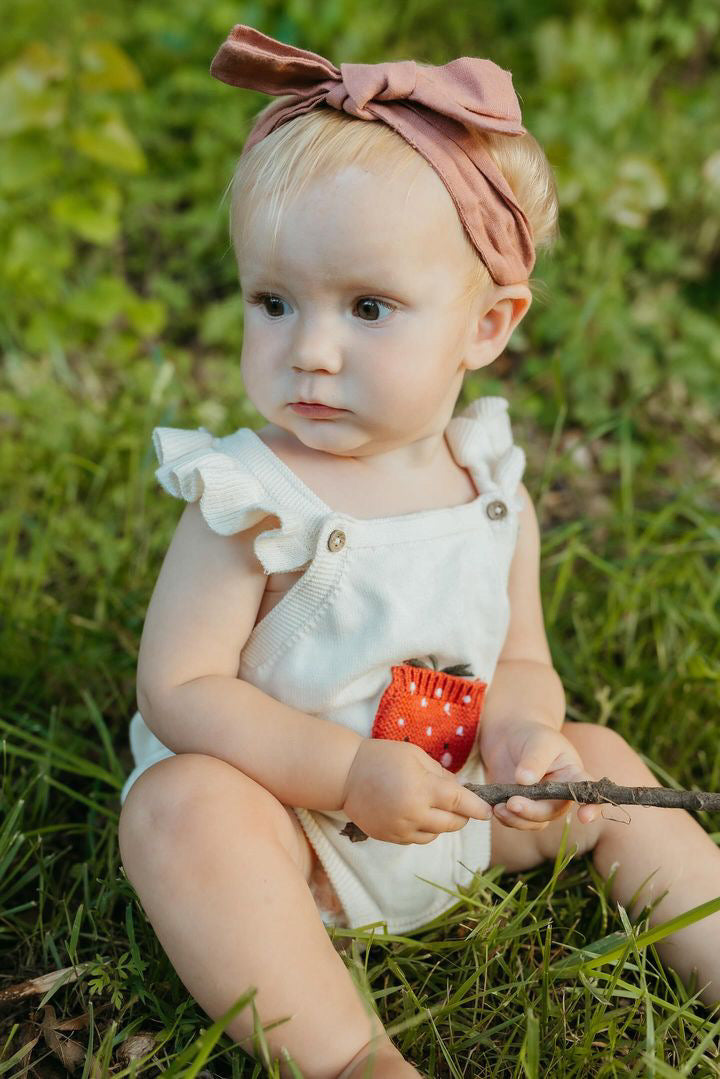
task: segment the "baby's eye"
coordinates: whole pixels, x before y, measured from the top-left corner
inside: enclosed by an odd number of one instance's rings
[[[282,316],[283,312],[280,308],[286,302],[274,294],[260,293],[251,297],[250,304],[258,304],[263,306],[267,314],[272,318]]]
[[[280,318],[284,313],[283,306],[287,307],[286,301],[273,294],[265,293],[258,293],[251,297],[249,302],[254,305],[261,305],[270,318]],[[358,301],[357,306],[363,321],[382,321],[378,313],[379,308],[385,308],[389,313],[395,309],[393,305],[372,297],[363,297]]]
[[[379,307],[385,307],[391,312],[395,309],[393,305],[387,303],[371,297],[363,297],[358,302],[357,307],[362,313],[361,317],[365,321],[381,321],[375,313]],[[370,317],[365,318],[365,314]]]

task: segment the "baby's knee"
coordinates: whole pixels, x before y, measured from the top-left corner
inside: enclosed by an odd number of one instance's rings
[[[161,759],[141,773],[129,789],[122,807],[121,818],[127,821],[140,816],[147,817],[162,814],[169,801],[179,798],[194,798],[201,789],[218,777],[224,769],[229,767],[227,763],[208,755],[196,753],[180,753]]]
[[[118,840],[123,864],[145,862],[157,857],[183,859],[198,852],[206,852],[209,844],[224,843],[229,828],[236,846],[245,836],[250,843],[260,836],[277,837],[294,855],[299,846],[289,811],[263,786],[227,762],[209,755],[197,753],[182,753],[159,761],[140,775],[130,788],[122,808],[118,829]]]
[[[139,776],[129,790],[121,811],[118,830],[119,843],[122,856],[138,842],[149,852],[157,840],[165,845],[184,845],[192,841],[193,833],[202,829],[208,817],[224,814],[231,791],[236,802],[245,787],[256,784],[226,762],[212,756],[198,753],[181,753],[157,762]]]
[[[218,766],[227,766],[225,762],[200,754],[177,754],[157,762],[141,773],[129,789],[121,809],[118,827],[118,840],[123,861],[134,846],[140,845],[148,851],[157,837],[182,830],[183,826],[201,800],[210,796],[217,788],[212,779],[218,780]]]
[[[655,778],[638,754],[628,743],[623,736],[610,728],[590,723],[567,722],[563,728],[563,732],[573,744],[577,750],[587,771],[598,779],[606,776],[612,781],[621,785],[657,785]]]

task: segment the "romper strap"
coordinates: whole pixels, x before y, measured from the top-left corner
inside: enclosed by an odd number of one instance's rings
[[[512,430],[508,414],[508,400],[499,396],[483,396],[474,400],[447,424],[446,437],[457,462],[469,469],[479,492],[498,492],[519,512],[525,504],[516,492],[525,468],[526,460],[524,450],[513,442]]]

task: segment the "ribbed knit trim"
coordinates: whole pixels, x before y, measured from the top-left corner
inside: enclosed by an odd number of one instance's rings
[[[484,683],[449,675],[443,671],[429,668],[420,668],[407,664],[396,664],[391,667],[393,677],[397,677],[399,686],[408,692],[415,693],[420,697],[434,697],[439,694],[445,703],[455,704],[461,702],[475,706],[484,694],[485,687]]]
[[[328,550],[327,541],[334,526],[327,526],[321,529],[317,544],[316,556],[307,570],[253,629],[241,653],[241,671],[253,670],[270,660],[276,661],[302,635],[310,631],[328,605],[340,583],[348,554],[347,546],[336,552]]]

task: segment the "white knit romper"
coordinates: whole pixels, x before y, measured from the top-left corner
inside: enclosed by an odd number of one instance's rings
[[[457,464],[468,469],[478,494],[466,504],[388,517],[359,519],[330,508],[248,427],[218,439],[204,428],[193,430],[157,427],[152,439],[160,465],[155,476],[169,493],[188,502],[197,500],[208,527],[225,536],[251,527],[267,514],[277,515],[282,525],[257,535],[253,548],[266,573],[306,570],[254,628],[239,657],[239,677],[294,708],[351,728],[364,737],[410,738],[455,773],[459,782],[484,782],[478,747],[483,695],[491,681],[509,624],[508,577],[523,503],[517,489],[525,467],[524,451],[514,445],[505,397],[480,396],[449,422],[444,435]],[[469,885],[475,871],[487,868],[490,857],[490,822],[471,820],[460,830],[442,833],[428,844],[396,844],[371,838],[354,842],[341,831],[349,822],[346,814],[293,807],[343,907],[341,916],[319,909],[325,924],[358,927],[385,923],[387,933],[406,933],[433,920],[461,900],[458,885]],[[140,773],[172,752],[152,734],[137,711],[130,724],[130,741],[136,765],[122,788],[121,802]],[[435,673],[460,665],[461,673]]]

